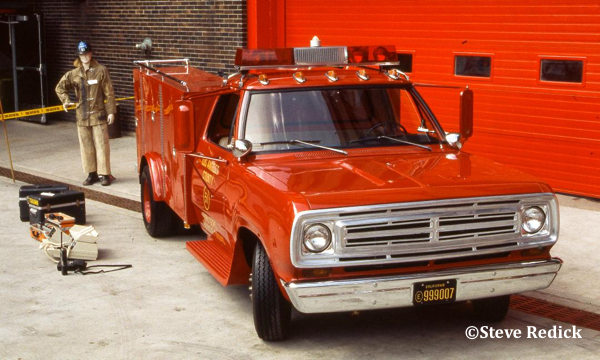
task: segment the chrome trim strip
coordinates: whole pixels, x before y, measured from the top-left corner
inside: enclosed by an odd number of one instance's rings
[[[298,268],[334,267],[385,264],[446,259],[506,252],[554,244],[558,238],[559,220],[557,201],[553,193],[542,193],[438,200],[304,211],[297,214],[292,227],[290,253],[292,264]],[[302,251],[302,230],[313,223],[322,223],[330,229],[333,239],[331,248],[321,253]],[[521,232],[521,211],[528,206],[542,206],[547,213],[546,223],[542,231],[532,235]],[[354,232],[348,233],[349,225],[358,230],[361,225],[375,230],[369,233]],[[405,229],[400,227],[411,223],[423,222],[422,226]],[[491,221],[502,216],[512,217],[515,220]],[[451,222],[466,220],[465,224],[457,224]],[[348,240],[356,240],[352,245],[348,246]],[[486,226],[484,219],[493,226]]]
[[[422,282],[453,279],[457,279],[456,301],[464,301],[512,294],[527,291],[539,290],[548,287],[552,283],[562,264],[561,259],[555,258],[550,260],[516,263],[489,265],[448,270],[431,273],[423,273],[359,279],[307,282],[281,282],[295,308],[300,312],[307,313],[339,312],[404,307],[413,306],[413,283]]]
[[[226,164],[229,162],[226,160],[221,158],[217,158],[206,156],[201,153],[190,153],[186,155],[199,158],[206,159]]]

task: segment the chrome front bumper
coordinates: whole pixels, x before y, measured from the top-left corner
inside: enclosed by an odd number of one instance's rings
[[[420,282],[453,279],[457,279],[456,301],[463,301],[511,294],[547,288],[553,281],[562,264],[561,260],[556,258],[551,260],[530,262],[491,265],[456,269],[431,273],[400,275],[385,277],[314,282],[288,283],[281,281],[293,304],[299,312],[309,313],[339,312],[413,306],[413,283]]]

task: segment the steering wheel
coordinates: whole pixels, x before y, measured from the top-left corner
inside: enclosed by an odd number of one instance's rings
[[[391,127],[397,129],[399,129],[406,134],[408,132],[407,131],[404,126],[394,121],[383,121],[374,125],[363,133],[363,138],[369,137],[367,136],[376,129],[380,127],[382,127],[385,131],[385,133],[388,133],[388,129]],[[393,135],[397,134],[395,133],[395,131]]]

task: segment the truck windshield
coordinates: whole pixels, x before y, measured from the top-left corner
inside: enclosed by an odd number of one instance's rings
[[[244,138],[252,142],[254,152],[316,149],[302,142],[334,148],[350,148],[400,146],[428,147],[423,145],[441,143],[440,138],[426,113],[414,99],[406,88],[376,87],[370,88],[359,87],[355,88],[310,89],[293,91],[265,92],[256,92],[251,94],[245,125]]]

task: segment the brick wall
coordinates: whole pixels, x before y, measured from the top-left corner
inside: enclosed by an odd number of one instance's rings
[[[133,61],[143,59],[189,58],[194,66],[216,73],[220,70],[232,73],[235,50],[246,45],[246,0],[164,1],[116,0],[33,0],[29,3],[33,10],[43,13],[45,22],[46,49],[50,105],[60,104],[54,92],[54,87],[62,75],[72,68],[72,63],[76,56],[76,45],[80,39],[88,40],[93,46],[95,58],[109,69],[117,98],[133,96],[132,77]],[[125,130],[134,130],[134,115],[133,100],[120,102],[121,127]],[[154,41],[151,56],[147,56],[134,46],[148,36]],[[73,121],[74,115],[65,115]]]

